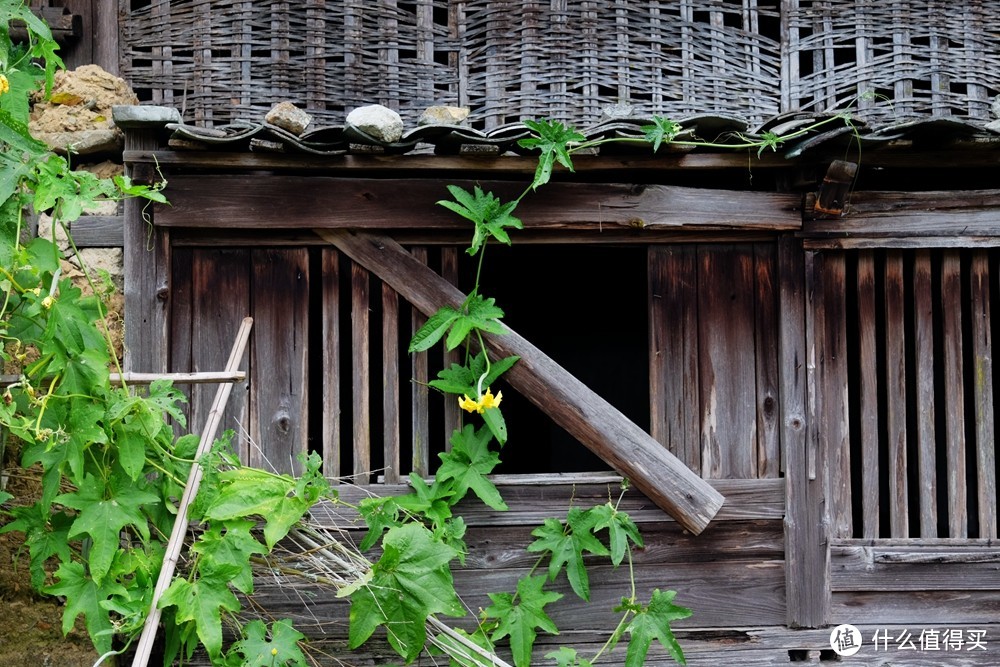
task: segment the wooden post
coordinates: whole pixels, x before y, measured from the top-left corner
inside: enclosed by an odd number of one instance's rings
[[[505,336],[486,336],[485,341],[491,353],[498,356],[518,355],[521,359],[505,376],[511,385],[575,437],[627,478],[652,501],[695,535],[701,533],[721,507],[724,497],[615,408],[522,337],[509,330]],[[391,238],[344,230],[315,230],[318,235],[376,274],[418,309],[429,315],[445,305],[456,307],[464,301],[465,295],[408,253]]]
[[[818,452],[809,453],[817,437],[812,400],[815,396],[815,349],[806,345],[815,338],[807,335],[807,326],[818,327],[807,309],[815,306],[809,300],[816,286],[812,280],[811,261],[807,266],[800,242],[787,236],[780,240],[778,262],[780,315],[779,346],[781,413],[781,432],[786,464],[786,513],[785,518],[787,623],[792,627],[820,627],[829,617],[830,599],[829,543],[825,532],[826,518],[825,487],[826,475],[809,473]]]

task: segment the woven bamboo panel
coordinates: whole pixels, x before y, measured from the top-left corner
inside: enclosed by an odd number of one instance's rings
[[[122,72],[145,102],[183,107],[187,121],[214,126],[239,117],[258,120],[274,102],[289,98],[313,112],[323,123],[341,123],[347,111],[362,104],[380,103],[398,110],[409,123],[431,103],[470,106],[473,126],[488,128],[527,117],[550,117],[583,126],[600,121],[602,108],[617,103],[631,104],[637,113],[677,116],[705,112],[737,114],[754,122],[779,112],[781,71],[779,0],[519,0],[295,0],[119,0],[122,23]]]
[[[783,17],[787,48],[783,70],[782,109],[787,110],[807,109],[819,111],[852,107],[865,119],[892,120],[941,115],[988,119],[991,99],[1000,91],[1000,2],[989,0],[947,1],[943,0],[784,0]]]

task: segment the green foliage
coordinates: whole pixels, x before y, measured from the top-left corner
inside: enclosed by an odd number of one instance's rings
[[[416,522],[402,526],[390,528],[382,540],[383,555],[373,566],[370,583],[357,590],[351,597],[349,641],[351,648],[356,648],[366,641],[378,627],[385,626],[390,645],[408,662],[416,658],[423,649],[426,638],[425,623],[429,615],[439,613],[461,617],[465,612],[457,597],[449,564],[458,556],[457,550],[437,540],[429,530]]]
[[[653,116],[653,125],[642,127],[647,142],[651,143],[653,152],[657,152],[662,144],[672,142],[682,129],[682,125],[663,117]]]
[[[468,254],[475,255],[479,252],[484,242],[491,237],[507,245],[511,243],[505,228],[523,229],[522,222],[511,214],[517,205],[517,201],[503,203],[490,192],[485,194],[479,186],[475,186],[471,194],[459,186],[449,185],[448,189],[455,201],[443,200],[436,202],[474,223],[474,232],[470,246],[467,250]]]
[[[674,604],[675,591],[663,592],[656,588],[648,605],[631,609],[636,614],[625,630],[631,634],[625,661],[626,667],[642,667],[645,663],[645,658],[653,641],[658,640],[677,662],[684,665],[686,661],[682,650],[675,638],[670,626],[670,622],[686,618],[692,615],[692,610]]]
[[[484,610],[484,614],[499,621],[496,629],[491,637],[494,642],[509,636],[512,651],[516,667],[529,667],[537,628],[551,634],[558,634],[558,629],[544,610],[545,606],[562,598],[562,594],[550,591],[544,591],[545,576],[529,576],[519,578],[516,594],[504,593],[490,593],[489,596],[493,603]]]
[[[529,120],[523,121],[525,125],[534,132],[536,136],[520,140],[519,145],[524,148],[540,150],[539,163],[530,189],[535,190],[549,182],[556,162],[574,172],[571,156],[571,143],[584,141],[585,137],[573,128],[565,126],[561,122],[543,119],[536,121]]]
[[[436,477],[443,481],[451,481],[455,501],[462,500],[470,489],[486,504],[492,508],[501,511],[507,510],[507,506],[501,497],[496,487],[486,476],[500,463],[499,454],[488,449],[492,434],[487,428],[480,428],[477,432],[472,425],[465,425],[463,429],[454,431],[451,439],[452,449],[439,455],[442,461]]]
[[[261,620],[253,620],[243,628],[244,638],[234,644],[233,651],[243,656],[242,667],[304,667],[308,664],[298,644],[305,637],[293,628],[290,620],[280,620],[273,622],[269,640],[266,626]]]
[[[589,601],[590,593],[589,580],[584,562],[584,554],[609,555],[607,547],[596,537],[595,528],[598,518],[594,512],[571,507],[564,523],[552,518],[546,519],[543,524],[531,532],[537,539],[527,547],[528,552],[544,553],[549,556],[548,575],[550,580],[555,580],[564,567],[573,591],[582,599]]]

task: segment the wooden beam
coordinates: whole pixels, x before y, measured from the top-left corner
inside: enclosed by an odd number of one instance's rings
[[[658,506],[695,534],[702,532],[723,505],[724,497],[615,408],[525,339],[509,329],[506,335],[485,337],[491,354],[498,356],[518,355],[522,360],[504,376],[511,385],[576,438],[615,468]],[[344,230],[316,230],[319,235],[356,261],[375,273],[418,309],[429,316],[446,304],[458,308],[466,296],[416,259],[390,238]]]
[[[209,226],[214,229],[289,229],[304,228],[429,229],[453,230],[465,227],[467,221],[435,203],[449,196],[441,180],[422,178],[367,179],[255,174],[229,175],[170,175],[170,206],[157,206],[156,225],[168,227],[190,227]],[[754,231],[800,230],[801,225],[800,198],[788,194],[700,189],[674,186],[558,182],[547,185],[544,197],[526,197],[516,211],[531,230],[552,229],[561,231],[731,229]],[[521,194],[524,183],[505,181],[458,181],[454,183],[470,191],[477,186],[509,202]]]
[[[1000,235],[1000,190],[977,191],[883,192],[856,192],[852,194],[844,215],[835,219],[808,220],[803,223],[803,236],[816,238],[841,236],[850,237],[902,238],[935,236],[994,237]]]

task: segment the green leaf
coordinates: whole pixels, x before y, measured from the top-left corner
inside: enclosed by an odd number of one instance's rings
[[[482,387],[489,387],[504,373],[512,367],[520,358],[516,355],[497,360],[492,362],[487,373],[485,352],[481,351],[471,359],[468,366],[453,363],[449,368],[443,369],[438,373],[438,379],[432,380],[429,384],[443,392],[460,396],[474,396],[478,394],[477,386],[480,377],[483,377]]]
[[[438,342],[444,335],[455,320],[459,318],[459,313],[453,308],[445,306],[432,315],[422,327],[413,335],[408,348],[409,353],[425,351]]]
[[[450,440],[452,447],[450,452],[439,453],[442,463],[437,472],[437,478],[442,481],[453,480],[454,502],[461,500],[470,489],[486,504],[496,510],[504,511],[508,509],[494,484],[486,477],[500,462],[498,454],[488,449],[491,436],[489,429],[481,427],[477,432],[472,425],[466,425],[460,430],[456,429]]]
[[[568,647],[562,646],[558,650],[547,653],[546,657],[550,658],[556,661],[557,667],[592,667],[592,661],[579,658],[576,650]]]
[[[453,616],[461,616],[465,613],[455,593],[453,580],[449,564],[458,554],[454,548],[436,541],[431,533],[420,524],[411,523],[404,526],[390,529],[383,539],[383,554],[374,566],[371,583],[355,592],[351,598],[349,645],[352,650],[364,643],[379,626],[385,625],[390,645],[407,661],[414,660],[423,648],[426,640],[425,621],[430,614],[441,613]]]
[[[452,350],[464,343],[473,330],[479,330],[500,335],[505,334],[506,330],[498,320],[504,316],[503,310],[495,306],[495,298],[484,298],[478,294],[474,294],[467,299],[463,311],[453,321],[445,345],[448,350]]]
[[[416,472],[410,472],[409,477],[412,493],[396,497],[395,501],[397,506],[414,514],[426,517],[436,525],[441,525],[452,516],[451,507],[454,503],[452,488],[448,485],[443,484],[437,479],[429,486]]]
[[[29,566],[32,586],[37,590],[42,590],[46,576],[45,564],[51,556],[57,556],[63,564],[71,561],[68,532],[73,518],[61,512],[50,514],[39,502],[30,506],[11,508],[10,513],[15,519],[0,528],[0,534],[15,531],[21,532],[25,535],[24,541],[29,550]]]
[[[50,151],[44,143],[37,140],[32,136],[27,124],[16,118],[8,111],[0,108],[0,142],[8,144],[15,149],[23,151],[34,157],[42,156]]]
[[[358,548],[362,551],[366,551],[374,546],[382,536],[385,530],[402,525],[399,519],[398,507],[394,498],[386,497],[382,498],[365,498],[360,501],[358,509],[359,513],[365,521],[368,527],[368,532]]]
[[[298,646],[298,642],[304,639],[304,635],[293,628],[290,619],[273,621],[271,628],[271,639],[267,638],[267,626],[260,620],[254,620],[246,624],[243,628],[244,639],[235,643],[232,648],[244,657],[240,667],[275,667],[291,665],[298,667],[305,667],[307,663],[305,657]]]
[[[686,661],[682,650],[671,630],[670,622],[689,617],[692,613],[690,609],[673,604],[676,591],[662,592],[657,589],[653,591],[650,603],[639,611],[626,628],[630,635],[625,662],[626,667],[643,667],[649,647],[654,640],[659,640],[677,663],[685,665]]]
[[[653,144],[653,151],[657,152],[662,143],[671,143],[675,138],[683,129],[681,125],[667,118],[657,116],[653,116],[653,125],[644,126],[641,128],[645,135],[645,139]]]
[[[482,414],[485,424],[501,446],[505,445],[508,438],[508,434],[506,424],[501,411],[498,407],[494,407],[485,409]]]
[[[537,135],[518,142],[521,147],[528,148],[536,148],[540,150],[539,162],[531,188],[535,190],[549,181],[556,161],[571,171],[574,171],[569,151],[569,145],[574,142],[584,141],[586,137],[574,129],[559,122],[546,119],[535,121],[529,119],[522,122]]]
[[[222,642],[221,610],[234,612],[240,610],[240,603],[228,586],[228,577],[220,571],[192,582],[176,577],[161,598],[159,604],[160,608],[176,607],[176,619],[177,623],[193,622],[198,636],[213,662],[221,656]]]
[[[110,567],[115,554],[120,549],[120,531],[127,526],[135,528],[146,542],[150,539],[146,517],[142,513],[142,505],[160,502],[156,495],[133,484],[128,480],[123,481],[114,476],[108,485],[93,475],[87,474],[77,492],[61,494],[54,500],[79,511],[68,534],[70,538],[84,534],[89,535],[92,541],[89,553],[89,570],[97,585],[101,584]]]
[[[94,579],[87,576],[81,563],[71,562],[60,565],[55,574],[56,583],[46,588],[45,592],[51,595],[66,597],[62,620],[62,629],[64,636],[73,628],[76,618],[82,613],[85,617],[87,629],[98,653],[105,653],[111,649],[112,639],[111,631],[113,626],[108,612],[100,604],[114,594],[125,594],[125,589],[119,584],[109,581],[101,585]]]
[[[518,581],[516,595],[508,593],[490,593],[489,597],[494,602],[483,613],[500,621],[492,636],[494,643],[509,635],[515,667],[526,667],[530,665],[533,646],[536,638],[536,628],[551,634],[558,634],[558,629],[544,610],[545,606],[562,598],[560,593],[542,590],[546,579],[544,575],[536,576],[527,575]]]
[[[259,515],[265,520],[264,537],[269,550],[283,538],[294,524],[299,521],[313,503],[294,495],[297,480],[284,476],[279,476],[250,468],[239,468],[220,473],[218,479],[222,489],[210,506],[205,509],[205,517],[211,520],[225,521]]]
[[[192,546],[191,550],[203,556],[199,566],[201,572],[208,573],[216,571],[221,567],[227,568],[226,572],[231,572],[231,568],[238,570],[238,574],[230,577],[231,584],[240,592],[248,594],[253,593],[253,575],[250,560],[253,554],[265,554],[269,551],[252,536],[251,530],[257,523],[249,520],[231,520],[222,525],[213,523],[208,530],[204,532]]]
[[[594,530],[608,529],[612,564],[617,567],[622,561],[628,548],[628,540],[637,547],[643,547],[643,542],[638,527],[627,513],[620,511],[609,502],[603,505],[597,506],[590,510],[595,518]]]
[[[504,203],[490,192],[485,193],[476,185],[471,193],[456,185],[448,185],[447,188],[456,201],[441,200],[436,203],[473,222],[475,226],[473,238],[467,253],[471,255],[477,254],[485,241],[491,237],[509,245],[510,240],[504,228],[523,229],[522,221],[512,215],[517,205],[517,201]]]
[[[554,580],[565,566],[569,581],[574,591],[580,598],[589,601],[589,580],[583,558],[585,551],[597,555],[608,555],[608,550],[593,533],[597,517],[574,506],[568,512],[566,524],[552,518],[546,519],[541,526],[531,532],[537,539],[526,548],[530,552],[550,552],[550,559],[548,573],[550,580]]]

